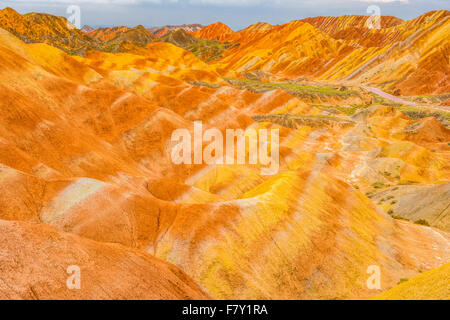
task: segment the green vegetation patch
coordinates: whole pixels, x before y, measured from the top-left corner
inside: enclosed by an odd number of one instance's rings
[[[345,98],[352,96],[359,95],[357,91],[348,89],[347,87],[342,87],[339,89],[331,87],[305,84],[300,83],[295,81],[275,82],[266,82],[258,80],[252,79],[225,79],[232,84],[246,89],[252,91],[267,91],[271,90],[280,89],[285,91],[293,95],[312,94],[331,96],[337,96]]]
[[[430,224],[424,219],[420,219],[416,221],[415,220],[415,224],[426,226],[430,226]]]
[[[371,185],[375,188],[376,188],[376,189],[385,187],[385,184],[382,182],[376,182]]]

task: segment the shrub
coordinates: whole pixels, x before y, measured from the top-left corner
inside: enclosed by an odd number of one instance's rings
[[[399,185],[409,185],[414,184],[417,182],[411,181],[402,181],[404,182],[399,182]]]
[[[373,187],[377,189],[380,188],[384,187],[385,186],[383,182],[376,182],[372,184]]]
[[[430,224],[424,219],[420,219],[416,221],[415,220],[415,224],[426,226],[430,226]]]
[[[399,215],[392,215],[392,219],[393,218],[397,220],[401,220],[408,221],[410,220],[406,218]]]

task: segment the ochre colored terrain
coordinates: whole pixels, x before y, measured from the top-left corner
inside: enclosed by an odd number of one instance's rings
[[[228,39],[230,35],[234,34],[234,31],[230,28],[224,24],[220,22],[217,22],[204,27],[201,29],[192,33],[195,37],[203,39],[214,40],[218,40],[220,41]]]
[[[188,276],[179,269],[144,252],[116,244],[104,244],[69,234],[55,228],[41,224],[0,220],[0,237],[3,257],[0,263],[2,273],[0,287],[0,299],[28,299],[32,300],[61,299],[112,299],[116,300],[131,299],[160,299],[169,300],[192,299],[209,299],[208,295]],[[79,266],[81,278],[81,290],[68,290],[66,283],[68,276],[67,268],[74,265]]]
[[[384,300],[450,300],[450,288],[449,284],[450,272],[450,264],[446,264],[441,267],[425,273],[412,279],[402,283],[395,287],[375,297],[375,299]]]
[[[382,51],[389,60],[409,53],[394,44],[383,47],[355,47],[356,39],[338,39],[336,29],[348,30],[355,22],[361,29],[363,18],[332,22],[329,30],[319,18],[316,26],[301,20],[278,26],[260,23],[237,33],[221,24],[210,25],[192,34],[198,38],[236,43],[210,64],[184,49],[169,42],[147,41],[143,27],[121,30],[96,30],[96,35],[104,44],[119,38],[124,52],[86,51],[83,57],[70,55],[45,43],[26,44],[7,30],[0,29],[0,230],[0,276],[0,298],[13,299],[67,298],[82,299],[368,299],[394,287],[385,297],[409,298],[416,287],[431,287],[436,278],[448,269],[436,269],[450,262],[450,234],[447,229],[450,215],[445,212],[446,186],[450,180],[450,130],[434,117],[410,118],[396,107],[359,88],[363,74],[376,78],[376,72],[350,75]],[[279,130],[279,169],[272,175],[263,175],[264,164],[175,164],[171,157],[173,130],[186,129],[192,134],[194,121],[202,121],[204,129],[215,128],[224,136],[227,129],[264,129]],[[419,60],[438,54],[448,41],[443,36],[448,28],[447,11],[429,13],[428,19],[403,22],[394,18],[382,18],[382,30],[421,25],[422,36],[410,30],[405,42],[420,51]],[[430,227],[415,221],[437,217],[420,206],[410,222],[397,207],[407,195],[410,202],[422,196],[421,190],[434,199],[436,210],[445,209]],[[412,76],[425,74],[413,65],[397,63],[390,77],[403,70],[402,79],[380,87],[400,88]],[[244,78],[253,72],[269,79],[274,76],[287,80],[302,76],[320,79],[318,83],[276,82],[269,84]],[[78,265],[82,272],[82,289],[76,292],[66,289],[67,266]],[[381,291],[367,288],[368,267],[375,265],[381,268]],[[445,282],[441,282],[427,297],[445,298]],[[413,279],[408,283],[395,287],[404,278]],[[439,86],[432,80],[425,91]],[[256,138],[263,142],[268,138],[259,133]],[[388,65],[380,57],[379,69]],[[403,190],[406,185],[425,188]],[[338,81],[349,76],[345,86]]]
[[[98,39],[102,41],[108,41],[118,36],[119,33],[122,33],[127,31],[131,28],[122,26],[123,27],[103,28],[99,28],[95,29],[88,33],[89,36],[93,38]]]

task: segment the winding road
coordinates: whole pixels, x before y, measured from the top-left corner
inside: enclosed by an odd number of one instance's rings
[[[365,86],[361,86],[362,88],[378,95],[382,97],[397,103],[399,103],[411,105],[417,105],[415,102],[407,101],[396,96],[389,94],[385,92],[380,89],[373,87]]]
[[[376,94],[384,98],[392,101],[397,103],[401,103],[407,105],[411,105],[421,107],[432,110],[450,112],[450,107],[446,106],[432,105],[428,105],[418,104],[415,102],[405,100],[393,95],[387,93],[378,88],[367,86],[361,86],[361,88]]]

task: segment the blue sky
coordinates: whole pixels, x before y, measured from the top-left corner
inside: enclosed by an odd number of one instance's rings
[[[79,5],[81,9],[81,25],[87,24],[94,26],[116,26],[120,25],[133,26],[140,24],[149,27],[170,24],[199,23],[206,25],[213,22],[222,21],[233,29],[238,30],[256,22],[261,21],[278,24],[301,18],[317,16],[336,16],[350,14],[365,15],[369,5],[379,5],[382,15],[393,15],[403,19],[411,19],[431,10],[450,9],[450,0],[345,0],[341,1],[325,0],[0,0],[0,8],[9,6],[21,13],[32,12],[45,12],[61,16],[69,16],[66,12],[68,5]]]

